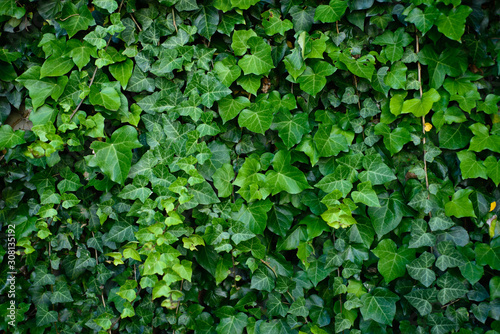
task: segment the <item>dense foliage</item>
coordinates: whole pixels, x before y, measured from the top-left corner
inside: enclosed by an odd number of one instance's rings
[[[1,201],[0,329],[15,333],[166,333],[271,334],[290,333],[500,333],[500,227],[495,226],[500,178],[500,85],[500,12],[494,1],[428,0],[396,1],[370,0],[328,1],[188,0],[128,1],[0,0],[0,97]],[[7,225],[14,225],[17,245],[15,327],[9,325],[7,246]]]

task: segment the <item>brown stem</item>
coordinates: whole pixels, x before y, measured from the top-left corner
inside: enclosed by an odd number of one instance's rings
[[[259,260],[266,265],[266,266],[272,270],[276,278],[278,277],[278,276],[274,268],[267,262],[261,259]]]
[[[339,30],[338,21],[336,21],[336,30],[337,34],[339,34]]]
[[[176,31],[177,34],[178,32],[178,30],[175,18],[175,14],[173,6],[172,8],[173,22],[174,27]]]
[[[425,157],[426,153],[425,146],[426,142],[426,138],[425,133],[426,133],[425,126],[425,116],[426,115],[422,116],[422,124],[423,140],[422,138],[423,146],[423,157],[424,165],[425,179],[428,198],[429,199],[430,199],[429,188],[429,184],[427,166],[426,158]],[[419,86],[420,98],[422,98],[423,94],[422,82],[421,77],[421,66],[420,62],[417,62],[418,70],[418,76]],[[418,54],[420,50],[419,47],[419,37],[417,33],[416,36],[416,51]]]
[[[131,13],[131,17],[137,27],[140,32],[142,32],[142,30],[140,26],[137,22],[133,14],[134,13]]]

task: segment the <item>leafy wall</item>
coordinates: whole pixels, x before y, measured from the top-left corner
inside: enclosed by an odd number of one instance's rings
[[[15,333],[288,333],[500,333],[500,227],[495,227],[500,176],[499,52],[500,24],[498,2],[449,0],[379,1],[370,0],[326,1],[191,0],[125,1],[0,0],[0,112],[2,261],[0,280],[0,329]],[[8,225],[14,225],[17,245],[15,327],[8,325],[7,236]]]

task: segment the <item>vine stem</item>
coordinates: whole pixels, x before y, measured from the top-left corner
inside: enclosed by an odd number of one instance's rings
[[[425,115],[421,117],[422,123],[423,140],[422,138],[423,145],[423,158],[424,166],[425,178],[427,193],[427,198],[430,199],[429,188],[429,184],[427,166],[426,157],[425,159],[426,151],[425,146],[426,142],[426,138],[425,133],[426,133],[425,126]],[[418,74],[419,88],[420,97],[422,100],[423,92],[421,76],[421,65],[419,61],[417,61],[418,70]],[[420,51],[419,46],[419,37],[417,32],[416,37],[416,49],[417,55]]]

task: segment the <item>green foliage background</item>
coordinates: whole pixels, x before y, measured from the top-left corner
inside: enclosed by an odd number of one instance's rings
[[[499,198],[500,166],[499,7],[495,1],[419,0],[397,2],[378,0],[320,1],[196,0],[122,1],[0,0],[0,115],[1,183],[0,218],[2,229],[0,280],[0,329],[15,333],[297,333],[500,333],[500,228],[496,228],[495,202]],[[6,226],[14,224],[17,241],[16,327],[8,327]]]

